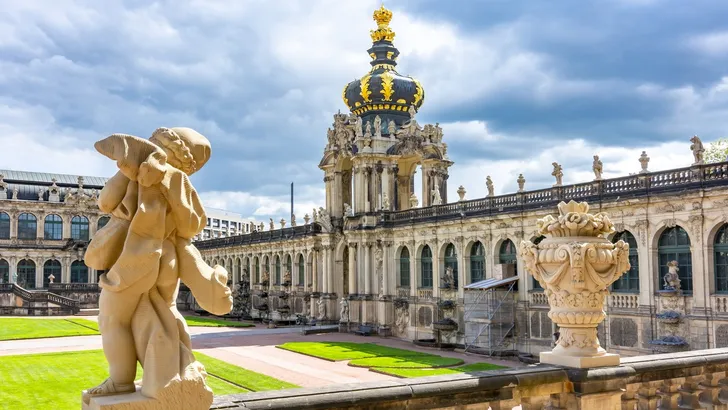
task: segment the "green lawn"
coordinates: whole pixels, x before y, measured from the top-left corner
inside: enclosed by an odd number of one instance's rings
[[[78,409],[82,390],[96,385],[107,377],[107,363],[101,350],[89,351],[7,356],[0,357],[0,375],[2,375],[2,388],[0,388],[0,403],[8,409],[25,408],[64,410]],[[199,353],[194,353],[198,360],[205,365],[208,376],[207,383],[217,395],[297,387],[261,374],[237,367]],[[141,376],[140,368],[137,377]]]
[[[0,318],[0,341],[5,340],[12,340],[42,338],[64,337],[68,336],[99,335],[97,323],[84,319],[39,319],[17,318]]]
[[[507,367],[486,363],[475,363],[467,365],[453,368],[436,368],[432,369],[410,368],[373,368],[374,371],[394,376],[405,378],[411,378],[441,375],[457,374],[461,373],[503,369]]]
[[[417,352],[409,350],[388,347],[370,343],[336,342],[288,342],[276,347],[283,349],[327,360],[335,361],[361,359],[379,357],[434,356],[430,354]]]
[[[377,357],[351,360],[349,366],[375,368],[434,368],[454,366],[464,364],[463,360],[455,358],[435,356],[404,356],[390,357],[387,356],[383,357]]]
[[[185,316],[185,319],[188,325],[189,326],[212,327],[253,327],[256,325],[237,321],[232,321],[202,317],[198,316]]]

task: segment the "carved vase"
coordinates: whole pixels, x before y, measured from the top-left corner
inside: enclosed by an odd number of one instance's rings
[[[547,237],[537,245],[529,241],[522,241],[520,251],[528,272],[536,278],[544,289],[550,308],[548,315],[559,327],[559,337],[554,351],[541,353],[541,362],[581,368],[619,365],[619,355],[607,353],[600,345],[597,335],[597,327],[605,318],[603,307],[609,286],[630,268],[628,257],[628,244],[621,240],[613,244],[605,237],[614,232],[614,226],[605,213],[589,214],[589,204],[572,202],[562,202],[558,205],[559,215],[556,219],[550,215],[537,221],[539,233]]]

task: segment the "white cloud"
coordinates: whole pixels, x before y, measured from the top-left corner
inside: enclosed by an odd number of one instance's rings
[[[715,57],[720,57],[725,55],[728,51],[728,31],[718,31],[704,34],[690,38],[687,42],[688,46],[702,53]]]

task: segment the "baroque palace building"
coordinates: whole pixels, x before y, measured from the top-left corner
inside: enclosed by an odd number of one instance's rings
[[[605,307],[608,317],[598,329],[602,346],[626,355],[676,349],[701,349],[728,345],[728,163],[703,164],[700,139],[693,138],[694,166],[658,172],[648,171],[649,158],[643,152],[641,173],[613,179],[601,179],[601,163],[595,158],[595,181],[563,186],[561,166],[554,164],[555,186],[532,191],[524,190],[525,179],[518,177],[519,192],[495,196],[490,179],[486,182],[489,193],[484,199],[464,200],[464,189],[459,189],[459,201],[447,201],[448,168],[452,166],[440,126],[418,124],[416,114],[424,102],[424,89],[418,81],[395,71],[399,54],[393,43],[395,35],[389,25],[393,13],[383,7],[373,13],[378,27],[372,31],[371,70],[344,88],[343,99],[351,114],[335,114],[319,168],[325,173],[326,205],[304,218],[304,224],[263,231],[261,224],[252,234],[196,242],[207,263],[225,265],[235,281],[249,283],[252,290],[252,316],[275,321],[287,321],[298,314],[326,322],[340,322],[344,329],[361,330],[363,325],[381,334],[424,343],[443,343],[489,352],[534,353],[551,349],[555,328],[548,316],[548,297],[538,283],[525,273],[518,247],[522,240],[538,241],[536,219],[555,212],[559,201],[587,201],[595,211],[606,212],[617,227],[611,238],[629,243],[631,269],[613,286]],[[675,298],[663,298],[664,279],[671,261],[677,261],[682,290]],[[414,192],[414,178],[421,178],[422,192]],[[191,296],[181,291],[179,303],[190,303]]]

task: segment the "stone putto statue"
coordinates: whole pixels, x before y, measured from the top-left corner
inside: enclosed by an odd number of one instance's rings
[[[417,196],[413,193],[412,193],[409,199],[410,206],[411,208],[415,208],[418,207],[419,203]]]
[[[349,304],[348,300],[344,297],[342,297],[340,301],[340,308],[341,306],[340,315],[340,322],[344,323],[348,323],[349,321]]]
[[[554,162],[552,163],[553,167],[552,176],[556,177],[556,184],[553,186],[557,187],[562,185],[563,170],[562,166],[557,163],[558,162]]]
[[[344,216],[346,217],[350,217],[354,216],[354,213],[352,208],[349,204],[345,203],[344,206]]]
[[[449,266],[445,269],[445,273],[442,278],[443,282],[443,287],[445,288],[452,289],[455,285],[454,272],[453,267]]]
[[[702,165],[704,162],[704,148],[702,142],[699,137],[695,134],[690,140],[692,143],[690,147],[694,157],[694,161],[695,161],[693,165]]]
[[[432,191],[432,205],[441,205],[442,203],[442,199],[440,194],[440,190],[438,188],[434,188]]]
[[[601,180],[602,178],[603,164],[598,155],[594,155],[593,158],[593,171],[595,175],[595,180]]]
[[[390,210],[391,206],[391,204],[388,196],[386,192],[385,194],[384,192],[382,200],[383,205],[382,206],[384,210]]]
[[[489,198],[490,197],[494,196],[494,185],[490,176],[487,176],[486,179],[486,185],[488,193]]]
[[[677,261],[674,260],[667,263],[668,273],[663,277],[665,290],[670,290],[681,291],[681,282],[678,274],[679,270]]]
[[[519,175],[517,179],[518,188],[518,192],[524,192],[524,186],[526,181],[523,175],[524,174],[519,174]]]
[[[646,153],[646,151],[642,151],[642,153],[639,158],[639,161],[641,165],[641,169],[640,173],[648,173],[648,164],[650,160],[650,158]]]
[[[368,137],[367,138],[372,136],[372,123],[367,121],[365,129],[364,137]]]
[[[233,306],[231,291],[227,286],[228,273],[222,266],[207,266],[191,240],[206,226],[206,214],[198,195],[188,177],[203,167],[210,157],[210,142],[203,136],[190,128],[158,128],[148,140],[129,135],[115,134],[95,143],[96,151],[115,161],[120,170],[107,183],[100,194],[99,207],[102,212],[113,215],[107,225],[96,233],[85,254],[85,262],[90,268],[107,271],[99,277],[100,295],[99,325],[104,352],[109,364],[109,378],[99,385],[84,392],[83,401],[87,404],[97,397],[135,392],[137,362],[141,363],[144,371],[140,394],[162,404],[157,408],[169,408],[170,403],[184,403],[187,409],[208,409],[212,402],[212,391],[206,386],[204,366],[195,360],[184,320],[173,302],[181,281],[187,285],[202,308],[216,315],[228,314]]]

